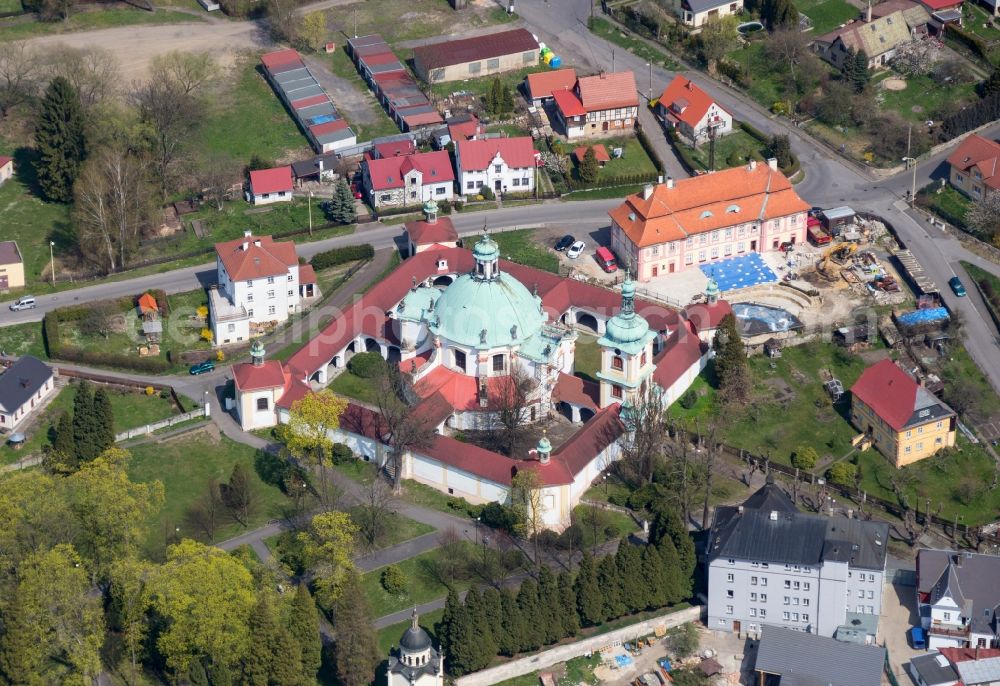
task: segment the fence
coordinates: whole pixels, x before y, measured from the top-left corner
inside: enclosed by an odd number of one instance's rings
[[[124,431],[115,435],[115,441],[119,442],[133,438],[137,436],[143,436],[148,435],[160,429],[171,427],[184,422],[201,417],[206,417],[210,416],[210,405],[206,404],[204,407],[188,412],[179,415],[175,415],[162,420]]]
[[[555,647],[537,654],[519,659],[455,679],[455,686],[487,686],[553,666],[579,656],[598,651],[606,646],[631,640],[650,634],[659,629],[669,629],[685,623],[698,620],[702,612],[702,606],[696,606],[658,616],[615,630],[594,636],[572,643]]]

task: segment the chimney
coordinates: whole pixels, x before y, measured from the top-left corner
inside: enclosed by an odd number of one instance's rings
[[[866,17],[866,21],[867,23],[871,23],[872,19],[872,9],[871,0],[869,0],[868,5],[867,3]]]
[[[652,184],[646,184],[643,189],[642,197],[646,200],[650,199],[653,193],[653,188],[654,188]]]
[[[243,236],[245,237],[243,238],[248,238],[252,236],[252,230],[244,230]]]
[[[324,161],[322,157],[321,156],[318,160],[318,169],[321,174],[324,170]]]
[[[664,176],[662,175],[658,175],[657,183],[661,185],[664,183]]]
[[[242,244],[241,248],[243,251],[247,251],[249,246],[249,243],[245,241]]]
[[[667,175],[666,179],[665,184],[668,189],[672,189],[674,186],[674,181],[672,177]]]
[[[261,247],[261,242],[258,238],[257,240],[254,240],[253,242],[256,247]]]
[[[754,171],[757,165],[756,160],[752,159],[749,162],[748,167],[749,171]]]
[[[777,159],[772,157],[767,159],[767,163],[769,168],[776,171],[778,170]]]

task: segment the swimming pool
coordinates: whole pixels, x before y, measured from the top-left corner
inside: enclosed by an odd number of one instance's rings
[[[803,322],[786,310],[779,308],[751,303],[736,303],[731,306],[735,316],[742,329],[742,335],[752,336],[770,332],[777,333],[797,329],[803,327]]]
[[[760,255],[754,252],[749,254],[730,258],[709,264],[700,266],[700,270],[709,278],[714,278],[722,292],[778,281],[778,277],[764,261]]]

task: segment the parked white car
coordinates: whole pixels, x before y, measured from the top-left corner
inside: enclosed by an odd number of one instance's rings
[[[567,257],[571,259],[577,259],[584,251],[587,245],[582,241],[576,241],[567,251]]]

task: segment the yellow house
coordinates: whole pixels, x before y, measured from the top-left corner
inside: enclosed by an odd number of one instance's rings
[[[0,292],[12,289],[21,288],[25,286],[23,259],[15,241],[2,241],[0,245]]]
[[[890,360],[886,359],[866,369],[852,388],[851,420],[872,442],[874,446],[898,468],[934,455],[938,450],[955,445],[957,420],[955,412]]]

